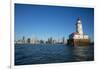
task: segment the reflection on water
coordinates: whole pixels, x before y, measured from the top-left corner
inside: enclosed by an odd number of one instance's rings
[[[94,56],[93,50],[93,46],[75,46],[73,49],[73,57],[74,55],[73,59],[77,61],[87,61],[95,59],[93,58]]]
[[[42,44],[33,45],[29,44],[16,44],[15,47],[15,65],[21,65],[34,64],[38,64],[53,63],[57,63],[66,62],[70,62],[85,61],[90,61],[94,60],[94,50],[93,45],[87,46],[70,46],[59,44],[52,45],[44,44],[40,45]]]

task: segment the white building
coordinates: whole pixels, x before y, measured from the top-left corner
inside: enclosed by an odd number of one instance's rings
[[[89,36],[85,34],[84,34],[82,26],[82,22],[80,17],[79,16],[76,22],[76,32],[74,32],[71,34],[69,36],[68,44],[75,45],[88,45],[90,42]]]
[[[76,23],[76,32],[72,33],[69,37],[71,39],[89,39],[88,35],[84,34],[82,26],[82,22],[79,16]]]

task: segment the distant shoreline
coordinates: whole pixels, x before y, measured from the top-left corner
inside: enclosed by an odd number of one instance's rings
[[[26,43],[16,43],[13,45],[69,45],[67,44],[59,44],[61,43],[57,44],[38,44]],[[94,42],[93,42],[88,45],[94,45]]]
[[[28,43],[24,44],[13,44],[16,45],[68,45],[66,44],[35,44]]]

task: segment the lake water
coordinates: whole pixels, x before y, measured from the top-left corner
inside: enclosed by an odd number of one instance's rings
[[[85,46],[71,46],[60,44],[53,44],[55,45],[47,44],[34,44],[36,45],[30,44],[15,44],[15,65],[25,65],[34,64],[38,64],[53,63],[59,63],[68,62],[72,62],[87,61],[93,61],[94,59],[94,47],[93,45]]]

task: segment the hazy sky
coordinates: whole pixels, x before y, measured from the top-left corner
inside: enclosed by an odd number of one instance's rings
[[[92,8],[84,8],[66,7],[54,6],[40,5],[24,4],[15,4],[15,35],[16,39],[19,39],[23,37],[24,36],[28,38],[32,38],[37,37],[38,39],[42,39],[46,40],[47,38],[52,37],[56,39],[56,38],[60,38],[63,37],[68,38],[69,34],[71,34],[71,33],[76,31],[76,27],[75,26],[77,18],[80,16],[82,20],[83,29],[84,33],[88,34],[91,39],[93,40],[94,32],[94,9]]]

